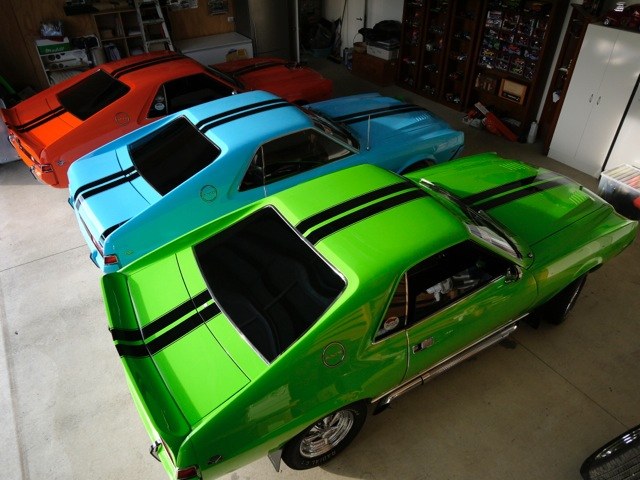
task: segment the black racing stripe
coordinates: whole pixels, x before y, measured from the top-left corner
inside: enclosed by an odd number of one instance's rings
[[[249,116],[259,113],[276,109],[286,107],[291,107],[292,104],[284,100],[280,100],[275,103],[261,107],[249,110],[231,115],[227,115],[223,118],[213,122],[208,123],[200,128],[201,132],[205,133],[209,130],[218,126]]]
[[[105,242],[106,238],[118,228],[128,222],[131,219],[127,219],[112,226],[108,228],[101,234],[100,239],[103,243]]]
[[[227,110],[223,112],[206,118],[202,120],[196,124],[196,128],[200,129],[205,125],[210,122],[216,121],[218,120],[237,113],[244,112],[251,109],[274,104],[281,103],[286,101],[282,99],[270,99],[243,106],[231,110]]]
[[[186,58],[184,55],[178,54],[176,54],[164,57],[158,58],[149,59],[142,61],[137,62],[133,64],[121,67],[113,71],[111,75],[117,78],[135,71],[150,67],[156,65],[174,61],[179,60]]]
[[[551,179],[559,176],[559,174],[552,172],[548,172],[543,174],[530,176],[522,179],[494,187],[489,189],[463,198],[464,202],[469,205],[486,200],[494,196],[519,188],[530,185],[537,182]]]
[[[339,117],[335,117],[334,120],[342,123],[351,124],[366,120],[388,116],[415,111],[424,111],[424,108],[410,104],[401,104],[399,105],[395,105],[388,107],[380,108],[362,112],[355,113]]]
[[[196,312],[170,330],[150,342],[147,343],[147,348],[150,355],[154,355],[160,351],[204,324],[208,320],[211,318],[221,312],[217,305],[213,304],[204,310],[211,316],[207,318],[204,317],[204,311],[200,313]]]
[[[124,175],[119,178],[115,179],[110,182],[94,188],[83,192],[79,195],[76,195],[76,209],[81,205],[83,201],[93,196],[126,183],[130,181],[134,180],[140,176],[139,172],[135,171],[131,173]]]
[[[128,175],[135,171],[135,167],[129,167],[128,169],[114,173],[97,180],[91,182],[81,186],[77,189],[74,195],[74,202],[77,198],[77,197],[85,191],[91,189],[104,183],[119,178],[119,177]]]
[[[189,299],[147,325],[141,329],[121,329],[115,328],[110,330],[114,341],[126,341],[130,342],[137,341],[143,341],[144,338],[148,338],[152,336],[170,325],[174,322],[208,301],[212,299],[208,291],[205,290],[192,299]]]
[[[230,75],[234,77],[239,77],[251,73],[262,70],[280,66],[284,66],[287,65],[282,63],[276,62],[262,62],[264,63],[256,64],[252,65],[238,68],[234,70],[224,71],[222,72]]]
[[[311,216],[300,222],[295,228],[302,234],[312,228],[334,217],[347,212],[353,209],[395,193],[411,188],[415,188],[414,184],[407,181],[386,186],[366,193],[329,208]]]
[[[180,318],[191,312],[194,312],[170,330],[149,342],[145,344],[130,345],[119,343],[115,345],[120,356],[141,357],[152,355],[160,351],[194,330],[221,312],[216,304],[209,305],[199,312],[194,309],[194,305],[197,306],[211,298],[208,291],[204,291],[195,298],[185,302],[145,327],[142,331],[124,330],[112,330],[113,340],[136,341],[141,341],[169,326]]]
[[[381,107],[374,109],[362,112],[357,112],[337,117],[334,117],[334,120],[339,121],[346,121],[359,116],[374,114],[391,111],[404,109],[408,107],[415,107],[414,105],[402,103],[390,106]]]
[[[560,178],[560,179],[547,182],[525,188],[482,203],[476,204],[475,207],[480,210],[489,210],[500,206],[526,197],[538,193],[560,186],[572,183],[572,181],[566,178]]]
[[[418,198],[422,198],[428,196],[425,192],[419,189],[414,189],[409,191],[370,205],[361,209],[339,218],[311,232],[307,237],[310,243],[315,244],[331,234],[367,218]]]
[[[424,111],[424,109],[420,107],[416,106],[410,106],[405,109],[401,110],[382,112],[379,113],[356,118],[342,122],[342,123],[349,124],[357,123],[363,121],[395,115],[402,113],[407,113],[415,111]]]
[[[62,106],[60,106],[23,124],[16,126],[12,126],[10,127],[19,133],[25,133],[42,125],[67,112],[67,110]]]
[[[149,352],[145,344],[141,344],[131,345],[119,343],[115,345],[115,346],[118,353],[120,357],[132,357],[137,358],[149,356]]]

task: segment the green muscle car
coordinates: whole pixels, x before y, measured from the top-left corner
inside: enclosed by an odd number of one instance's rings
[[[124,367],[132,395],[152,441],[151,454],[162,462],[171,478],[207,478],[223,475],[268,454],[277,469],[282,459],[293,470],[323,465],[343,450],[360,430],[368,413],[381,411],[397,397],[511,334],[522,320],[562,322],[573,305],[588,274],[625,249],[637,235],[637,223],[619,216],[609,204],[563,175],[486,153],[400,176],[370,164],[354,167],[300,184],[217,219],[157,249],[118,272],[103,276],[103,291],[113,338]]]

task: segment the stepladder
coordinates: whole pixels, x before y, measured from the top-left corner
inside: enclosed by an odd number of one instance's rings
[[[159,0],[134,0],[136,10],[142,38],[144,51],[147,52],[161,50],[175,51]]]

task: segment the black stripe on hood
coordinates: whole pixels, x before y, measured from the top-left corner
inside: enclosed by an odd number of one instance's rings
[[[362,112],[358,112],[338,117],[333,118],[335,121],[347,124],[355,123],[372,119],[416,111],[426,111],[425,109],[416,105],[408,104],[399,104]]]

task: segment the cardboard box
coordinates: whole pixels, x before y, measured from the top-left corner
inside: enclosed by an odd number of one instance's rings
[[[249,55],[246,49],[233,49],[228,52],[225,57],[226,62],[227,61],[232,61],[249,58]]]
[[[392,60],[398,58],[399,50],[397,42],[372,42],[367,45],[367,54],[380,58],[384,60]]]
[[[640,220],[640,168],[632,165],[624,164],[602,173],[599,181],[598,194],[612,205],[618,213],[634,220]]]
[[[60,40],[48,39],[37,39],[36,44],[39,54],[42,55],[53,53],[65,52],[70,50],[70,42],[68,37],[64,37],[64,38]]]
[[[499,92],[499,96],[508,100],[512,101],[521,105],[524,103],[527,86],[506,79],[502,79],[500,88]]]

